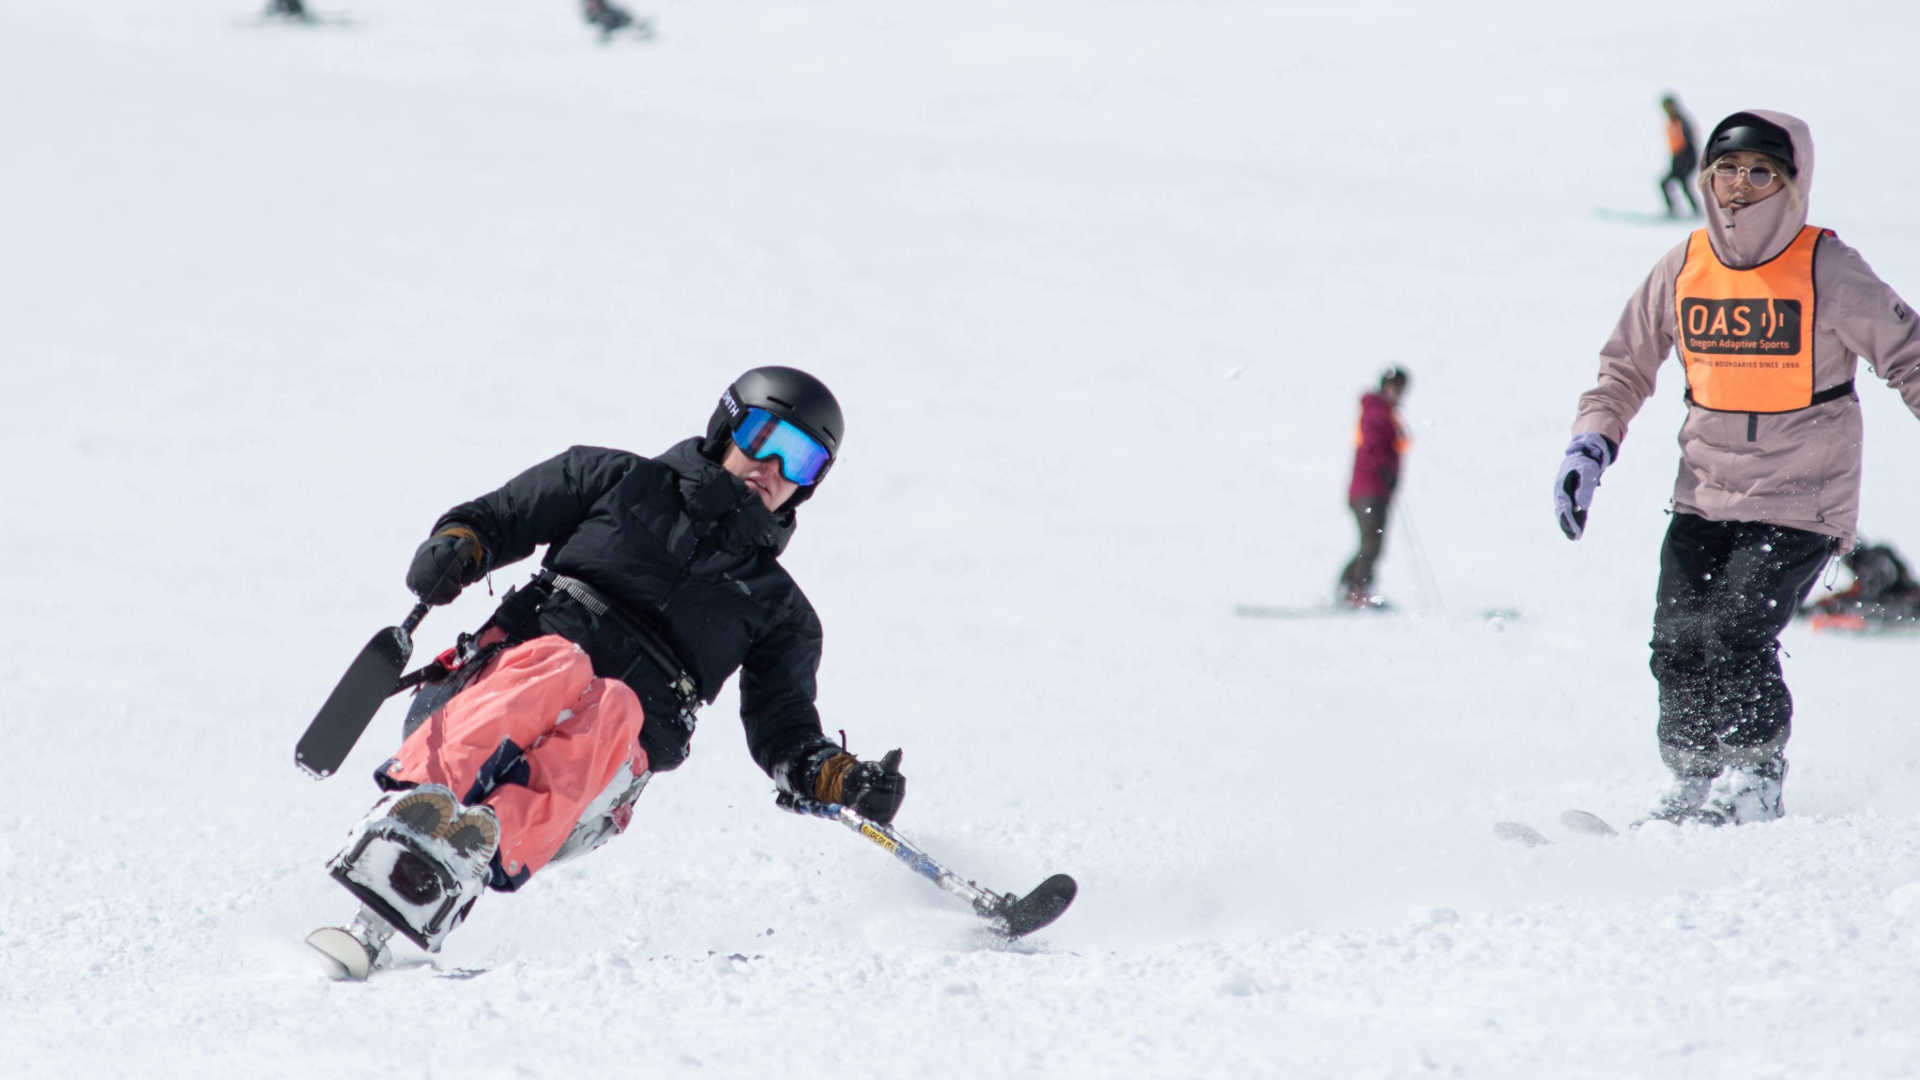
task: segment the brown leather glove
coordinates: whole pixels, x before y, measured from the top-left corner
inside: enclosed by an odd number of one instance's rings
[[[891,823],[904,799],[905,780],[898,770],[903,751],[895,748],[878,761],[861,761],[848,753],[837,754],[822,763],[814,783],[814,796],[818,801],[849,806],[862,816],[882,824]]]

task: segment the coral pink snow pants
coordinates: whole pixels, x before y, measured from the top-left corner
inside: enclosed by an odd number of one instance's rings
[[[465,802],[492,806],[501,826],[498,860],[512,888],[549,862],[571,834],[590,804],[616,783],[623,786],[647,770],[647,758],[637,741],[645,716],[634,691],[618,680],[595,677],[588,657],[574,642],[549,634],[503,651],[479,678],[426,719],[380,772],[396,786],[435,783],[447,786]]]

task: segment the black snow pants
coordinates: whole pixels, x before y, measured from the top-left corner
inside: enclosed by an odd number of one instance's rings
[[[1839,543],[1835,538],[1763,522],[1720,522],[1685,513],[1674,513],[1662,550],[1658,597],[1653,629],[1651,669],[1659,684],[1660,713],[1658,735],[1663,761],[1678,775],[1710,776],[1729,765],[1757,764],[1777,754],[1789,738],[1792,704],[1778,661],[1778,636],[1802,603]]]
[[[1382,497],[1367,497],[1353,500],[1350,505],[1358,526],[1360,539],[1359,550],[1342,571],[1341,582],[1350,593],[1365,593],[1371,585],[1375,564],[1382,553],[1390,500]]]
[[[1690,213],[1698,215],[1699,207],[1689,181],[1696,165],[1695,155],[1690,151],[1673,156],[1669,173],[1661,180],[1661,192],[1666,204],[1669,216],[1678,214],[1668,186],[1676,183],[1686,202]]]

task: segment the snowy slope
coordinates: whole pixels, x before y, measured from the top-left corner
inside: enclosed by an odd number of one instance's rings
[[[597,47],[562,0],[367,2],[350,29],[245,28],[231,0],[0,6],[0,338],[5,355],[0,693],[12,778],[0,828],[0,1075],[1321,1076],[1902,1076],[1920,1060],[1920,817],[1911,642],[1788,636],[1799,717],[1784,823],[1583,843],[1551,825],[1572,804],[1625,821],[1661,784],[1644,644],[1681,408],[1674,374],[1640,418],[1579,546],[1553,528],[1545,488],[1595,352],[1626,296],[1681,230],[1600,222],[1595,207],[1653,207],[1661,92],[1676,84],[1703,127],[1734,107],[1782,107],[1810,120],[1822,152],[1814,210],[1911,298],[1920,295],[1920,215],[1911,204],[1907,55],[1920,15],[1888,7],[1758,7],[1743,18],[1796,44],[1725,57],[1728,15],[1635,1],[1590,19],[1517,4],[1326,6],[1070,1],[932,6],[727,0],[659,7],[660,42]],[[782,815],[740,743],[731,692],[706,713],[692,760],[648,791],[627,837],[481,908],[441,956],[354,987],[320,979],[299,937],[352,911],[320,866],[367,804],[399,716],[384,713],[338,779],[314,784],[291,767],[291,743],[357,647],[410,604],[399,580],[413,545],[440,510],[575,442],[656,451],[699,426],[729,376],[768,361],[817,370],[847,404],[849,448],[786,557],[829,628],[821,708],[863,754],[902,745],[914,788],[900,826],[962,872],[1004,890],[1070,871],[1083,895],[1063,922],[1017,949],[994,948],[955,904],[832,826]],[[1406,533],[1391,538],[1383,585],[1423,617],[1312,622],[1235,620],[1234,604],[1317,601],[1349,552],[1344,492],[1356,395],[1389,359],[1413,369],[1408,504],[1437,586],[1419,589]],[[1920,550],[1920,425],[1862,368],[1868,435],[1863,528]],[[424,624],[422,656],[490,610],[481,588]],[[1528,851],[1492,839],[1494,819],[1529,819],[1567,842]],[[1502,630],[1469,617],[1496,605],[1524,611]]]

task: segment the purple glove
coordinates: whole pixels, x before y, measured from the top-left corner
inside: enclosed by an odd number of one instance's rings
[[[1556,513],[1561,530],[1571,540],[1577,540],[1583,535],[1589,508],[1603,472],[1617,458],[1617,445],[1598,433],[1587,432],[1577,435],[1568,446],[1565,458],[1557,475],[1554,493]]]

